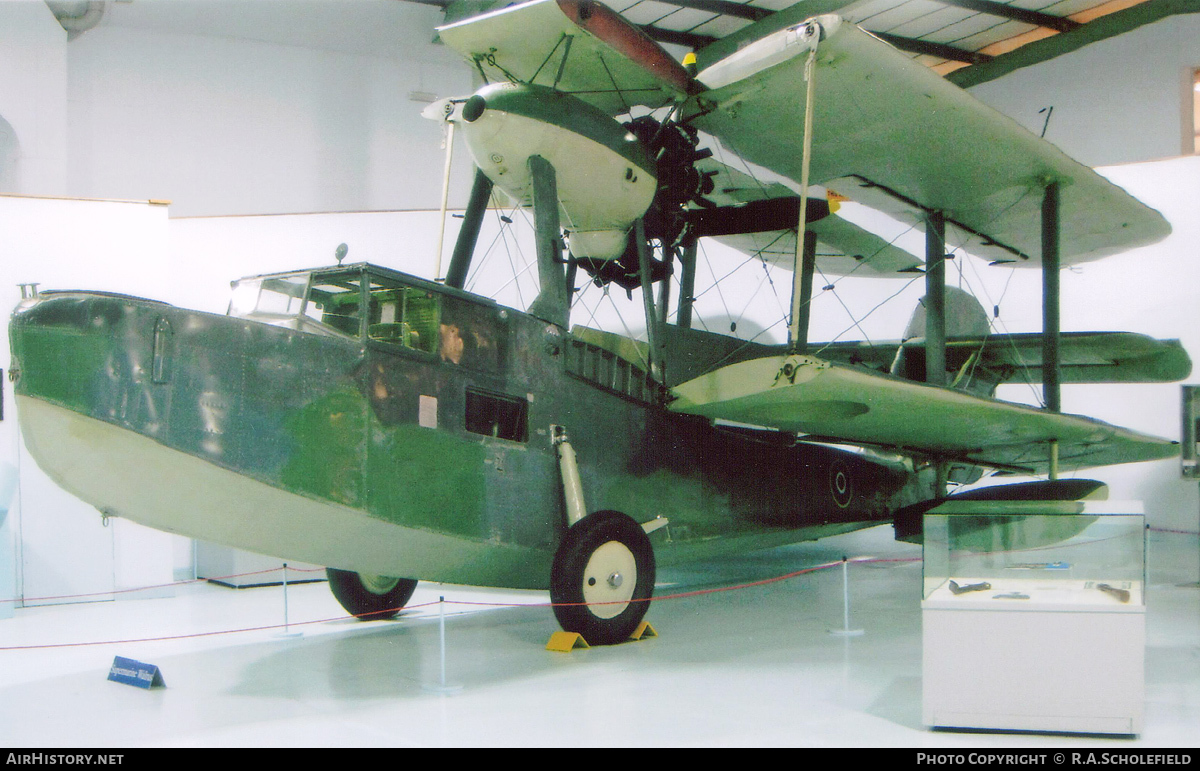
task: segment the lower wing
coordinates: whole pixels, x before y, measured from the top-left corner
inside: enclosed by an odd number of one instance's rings
[[[1176,442],[1138,433],[1085,417],[1053,412],[897,378],[804,355],[769,356],[725,366],[674,387],[671,411],[804,434],[810,439],[889,448],[909,453],[1028,473],[1043,473],[1049,468],[1050,444],[1057,442],[1059,462],[1063,468],[1082,468],[1166,458],[1179,454]]]

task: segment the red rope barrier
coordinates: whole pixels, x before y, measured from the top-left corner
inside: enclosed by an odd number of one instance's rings
[[[455,600],[444,600],[382,610],[358,615],[348,615],[308,621],[178,635],[133,639],[17,646],[0,646],[0,651],[9,651],[125,644],[179,640],[248,632],[264,631],[288,627],[329,623],[381,613],[411,611],[437,605],[441,602],[457,605],[479,607],[540,608],[555,608],[555,603],[509,603]],[[843,561],[840,560],[802,569],[778,576],[742,584],[683,592],[629,601],[651,603],[747,589],[776,583],[841,565]],[[281,567],[221,577],[201,578],[140,588],[55,597],[35,598],[42,600],[79,598],[98,595],[127,593],[174,586],[181,586],[201,582],[266,574],[285,569]],[[845,561],[865,564],[919,562],[922,558],[876,558],[865,557],[850,559]],[[606,601],[598,603],[559,603],[563,607],[621,604],[625,601]],[[1199,534],[1194,532],[1152,528],[1153,531],[1191,535]],[[322,568],[308,569],[286,568],[298,572],[319,572]],[[0,602],[17,602],[14,598]]]
[[[124,589],[116,589],[97,592],[66,595],[23,598],[23,602],[42,602],[54,600],[65,600],[140,592],[158,589],[184,586],[205,582],[223,582],[233,579],[265,574],[285,570],[281,567],[224,576],[205,577],[148,586]],[[325,568],[300,568],[286,567],[288,571],[304,573],[324,572]],[[0,603],[14,603],[22,601],[22,598],[0,599]]]
[[[0,646],[0,651],[11,651],[95,646],[169,641],[208,637],[221,635],[272,630],[293,626],[302,626],[328,623],[361,617],[355,614],[336,617],[283,624],[166,636],[131,639],[15,646]],[[841,565],[840,560],[799,570],[779,576],[743,584],[684,592],[630,601],[637,602],[654,602],[672,600],[745,589],[772,584]],[[443,600],[377,611],[361,615],[375,615],[379,613],[409,611],[435,606],[443,602],[456,605],[484,607],[537,608],[554,608],[555,603],[501,603],[459,600]],[[854,562],[903,562],[920,561],[914,558],[890,560],[867,558],[848,560]],[[559,606],[600,605],[623,604],[622,601],[607,601],[598,603],[560,603]]]
[[[217,582],[226,582],[230,579],[241,578],[285,570],[281,567],[221,576],[213,576],[134,588],[67,595],[0,599],[0,603],[37,602],[77,599],[100,596],[132,593],[165,588],[185,586],[208,581]],[[1200,534],[1196,531],[1151,527],[1147,530],[1154,532],[1196,536]],[[850,561],[880,562],[899,561],[919,561],[919,558],[905,558],[890,560],[872,558],[868,560],[855,559]],[[288,567],[287,570],[302,573],[324,572],[325,568],[302,568]],[[784,580],[797,574],[790,574],[773,580]]]

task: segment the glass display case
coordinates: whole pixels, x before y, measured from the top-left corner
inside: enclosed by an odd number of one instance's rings
[[[1042,609],[1142,607],[1145,560],[1144,518],[1140,504],[1099,502],[1015,502],[959,501],[940,505],[925,516],[923,600],[961,605],[1019,604]]]
[[[1139,734],[1144,714],[1145,583],[1145,542],[1143,509],[1139,502],[1044,502],[948,501],[929,511],[924,518],[924,561],[922,615],[923,659],[923,718],[926,725],[945,728],[1115,734]]]

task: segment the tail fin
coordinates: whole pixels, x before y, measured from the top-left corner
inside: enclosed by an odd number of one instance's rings
[[[962,338],[981,339],[987,337],[990,331],[988,315],[977,299],[968,292],[953,286],[946,286],[945,294],[946,339]],[[926,379],[925,368],[926,305],[924,297],[914,311],[892,365],[890,374],[923,383]],[[989,384],[980,388],[971,388],[968,372],[964,368],[969,362],[959,361],[959,357],[947,356],[947,376],[945,382],[966,390],[985,390],[989,393],[994,384]]]

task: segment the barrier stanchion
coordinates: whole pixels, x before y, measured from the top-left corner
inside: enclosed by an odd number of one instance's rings
[[[860,636],[866,633],[863,629],[850,629],[849,617],[850,613],[848,570],[848,559],[843,555],[842,562],[843,590],[843,628],[839,630],[830,630],[829,633],[834,636],[849,637]]]
[[[446,678],[446,649],[445,626],[445,616],[444,611],[445,599],[442,595],[439,599],[439,636],[440,658],[440,676],[439,683],[422,685],[423,690],[436,693],[447,694],[459,692],[464,688],[461,684],[448,684]]]
[[[291,633],[288,600],[288,566],[284,564],[284,623],[141,638],[48,643],[8,646],[0,645],[0,652],[9,651],[99,646],[119,644],[156,642],[221,636],[234,634],[285,630],[279,636],[300,636],[301,632]],[[836,567],[839,562],[830,562],[801,569],[782,575],[742,584],[686,591],[654,597],[650,602],[668,601],[749,589],[789,580]],[[459,690],[463,686],[446,684],[446,656],[444,602],[443,596],[439,600],[440,684],[427,686],[427,690]],[[524,603],[457,600],[456,605],[477,607],[532,608],[552,608],[553,604],[544,602]],[[850,636],[863,634],[862,630],[849,630],[849,603],[847,558],[842,559],[843,575],[844,628],[830,633]],[[337,616],[297,622],[296,627],[341,622],[355,616]],[[857,562],[908,562],[920,559],[899,559],[855,558]],[[78,598],[114,593],[110,591],[105,593],[66,595],[38,599],[55,599]],[[162,585],[167,586],[206,582],[214,579],[197,579]],[[433,605],[433,602],[405,606],[404,610],[412,611]],[[230,576],[238,577],[269,572],[264,570]],[[116,590],[116,593],[138,591],[151,587]],[[17,603],[17,598],[0,598],[0,602]],[[647,630],[648,634],[656,636],[654,630]],[[312,572],[300,568],[298,572]]]
[[[275,636],[279,638],[294,638],[302,636],[304,632],[298,631],[290,631],[289,624],[288,595],[288,567],[285,561],[282,566],[282,577],[284,612],[284,627],[282,631],[278,632]]]

